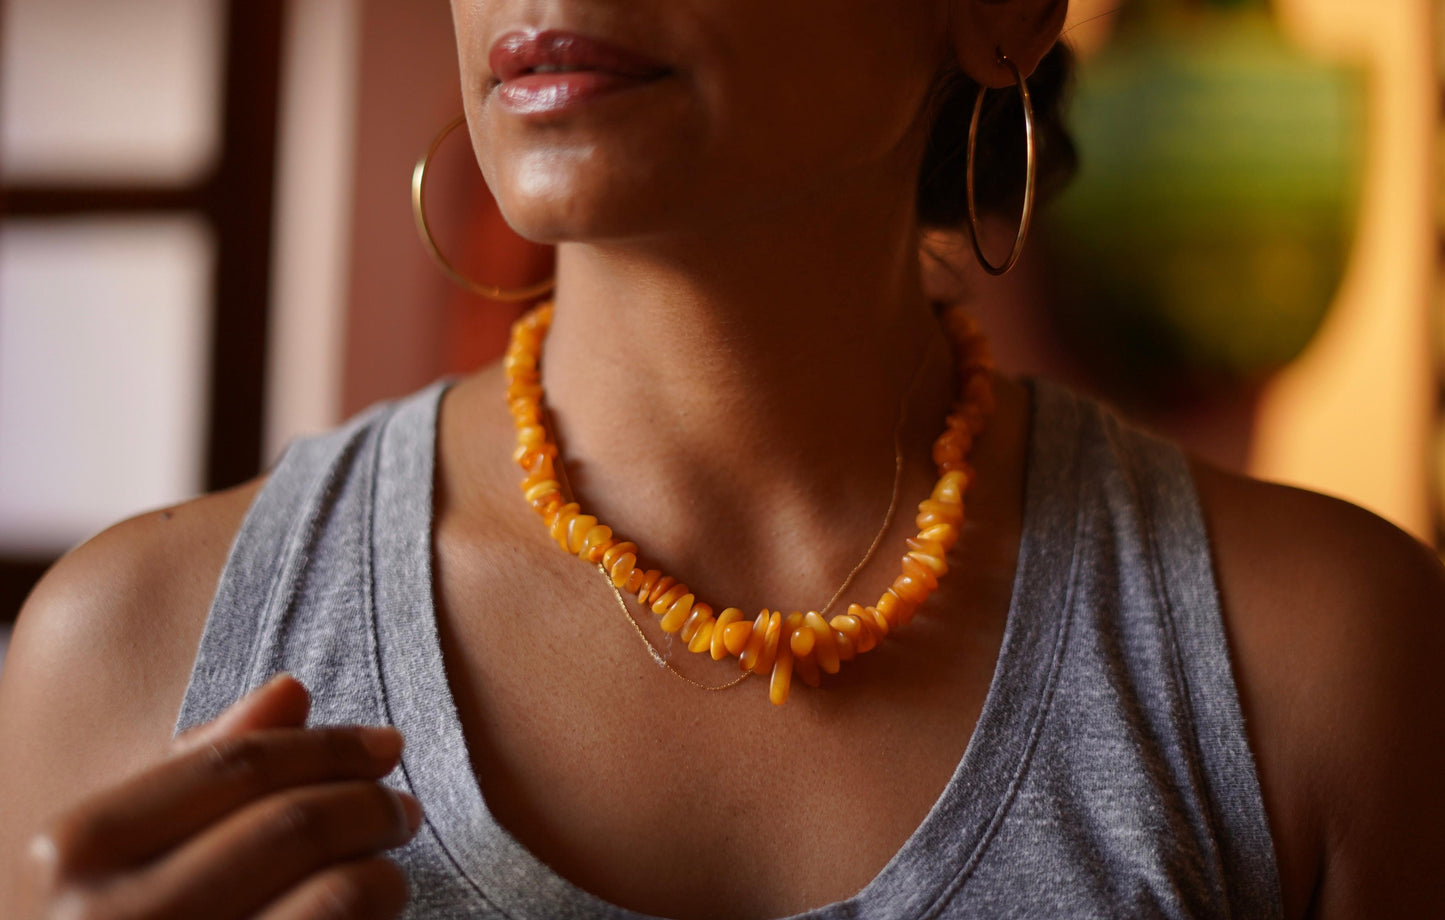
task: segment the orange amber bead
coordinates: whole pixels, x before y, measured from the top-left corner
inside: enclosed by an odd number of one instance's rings
[[[558,493],[554,492],[540,498],[532,501],[530,506],[545,518],[563,504],[562,496]]]
[[[560,494],[560,483],[555,480],[547,479],[528,485],[524,484],[524,497],[529,503],[549,494]]]
[[[593,515],[578,514],[569,521],[567,527],[565,548],[571,553],[576,554],[582,549],[583,541],[590,530],[597,525],[597,519]]]
[[[839,669],[839,661],[837,645],[831,628],[817,612],[811,611],[806,614],[805,623],[815,634],[813,657],[824,672],[835,675]]]
[[[678,582],[671,576],[660,575],[659,579],[653,584],[646,597],[642,598],[643,602],[650,605],[658,600],[665,592],[669,590]]]
[[[752,641],[753,624],[743,620],[729,622],[723,629],[723,642],[725,651],[732,656],[741,658]],[[758,644],[761,648],[761,637]]]
[[[793,669],[793,654],[786,644],[778,649],[772,668],[769,686],[769,699],[775,705],[782,705],[788,697]]]
[[[967,475],[962,471],[946,472],[940,477],[931,495],[931,500],[948,503],[957,504],[962,503],[962,497],[968,483]]]
[[[877,634],[877,640],[880,644],[890,631],[892,623],[875,607],[863,608],[865,626],[870,624]]]
[[[937,542],[946,551],[950,550],[956,542],[959,534],[958,527],[952,524],[944,523],[939,523],[926,528],[922,529],[919,535],[920,540]]]
[[[953,429],[949,429],[934,442],[932,453],[932,458],[935,464],[940,464],[950,461],[962,460],[967,447],[961,435]]]
[[[550,444],[545,444],[538,447],[530,447],[526,445],[518,445],[513,454],[513,459],[525,470],[529,470],[536,462],[538,457],[545,456],[555,456],[556,448]]]
[[[711,643],[715,630],[716,621],[708,620],[701,625],[688,644],[689,651],[695,653],[701,653],[710,649]]]
[[[518,381],[509,384],[506,391],[506,396],[509,401],[520,399],[535,401],[539,400],[543,394],[541,384]]]
[[[695,598],[691,593],[683,593],[673,600],[664,613],[660,622],[661,629],[667,633],[674,633],[679,631],[692,611]],[[677,586],[662,597],[664,600],[671,596],[672,592],[683,586]]]
[[[862,622],[856,617],[850,614],[839,614],[832,617],[828,622],[833,629],[846,635],[852,640],[856,640],[863,632]]]
[[[553,458],[549,454],[533,451],[528,454],[528,463],[526,467],[526,479],[533,481],[556,478]]]
[[[877,612],[885,617],[890,628],[895,627],[911,619],[913,604],[901,597],[891,586],[881,595],[876,607]]]
[[[770,618],[769,611],[763,610],[752,625],[746,646],[739,655],[740,667],[746,671],[753,671],[755,666],[762,651]]]
[[[586,558],[590,561],[600,561],[602,550],[611,543],[612,530],[608,525],[596,524],[588,530],[582,539],[577,554]],[[597,558],[593,560],[592,555],[595,550]]]
[[[851,638],[847,635],[834,629],[833,635],[836,645],[838,654],[840,661],[849,661],[856,657],[856,648]]]
[[[915,606],[920,605],[925,601],[931,592],[927,585],[912,575],[899,575],[889,588],[904,600]]]
[[[953,512],[942,512],[935,510],[926,510],[919,513],[915,519],[915,524],[921,531],[929,529],[938,524],[949,524],[956,527],[961,524],[961,515]]]
[[[652,611],[659,616],[665,616],[677,599],[689,594],[689,590],[685,584],[677,583],[670,586],[659,594],[658,588],[654,587],[652,594],[656,598],[650,606]]]
[[[536,355],[522,343],[515,343],[507,349],[502,365],[509,375],[519,370],[536,368],[537,364]]]
[[[517,434],[518,444],[531,448],[539,447],[547,441],[545,428],[539,425],[531,425],[518,430]]]
[[[645,603],[648,594],[661,576],[660,570],[650,569],[644,572],[640,569],[636,569],[633,577],[629,578],[627,589],[630,593],[635,593],[640,603]]]
[[[963,439],[965,455],[971,450],[974,437],[968,426],[968,418],[959,413],[957,407],[945,417],[945,423],[947,430],[955,432]]]
[[[930,593],[936,589],[938,584],[937,579],[932,570],[910,554],[903,557],[901,561],[901,566],[903,574],[921,584]]]
[[[925,568],[936,579],[946,574],[949,569],[942,555],[935,555],[917,550],[913,550],[907,554],[906,558],[911,558]]]
[[[958,503],[940,502],[928,499],[919,503],[918,507],[921,514],[931,513],[938,515],[943,522],[957,526],[963,521],[963,509]]]
[[[543,519],[549,528],[553,527],[558,519],[565,517],[569,519],[576,514],[580,512],[580,507],[574,502],[570,502],[562,505],[550,513],[550,517]]]
[[[790,633],[789,642],[792,653],[798,657],[806,657],[812,652],[815,644],[815,635],[810,627],[803,626],[793,628]]]
[[[638,549],[635,543],[628,541],[621,541],[613,544],[605,553],[601,563],[610,571],[617,559],[625,554],[632,554],[635,560]]]
[[[551,526],[550,531],[555,542],[565,551],[567,550],[568,530],[572,520],[577,516],[577,512],[569,510],[573,507],[569,504],[562,507],[558,512]]]
[[[905,543],[912,551],[916,551],[942,559],[946,554],[946,550],[941,543],[936,540],[924,538],[920,535],[906,538]]]
[[[875,617],[877,612],[857,604],[850,604],[847,613],[861,624],[862,629],[861,634],[867,640],[860,640],[860,651],[866,651],[877,645],[886,634],[877,624]],[[864,644],[868,648],[862,648]]]
[[[610,574],[613,584],[620,589],[625,587],[628,579],[634,570],[636,558],[632,553],[626,553],[615,559],[610,570]]]
[[[754,668],[757,673],[764,673],[770,670],[775,662],[781,640],[782,624],[782,613],[774,610],[769,617],[764,637],[764,641]]]
[[[729,607],[725,609],[718,615],[709,652],[714,660],[720,660],[731,651],[725,641],[725,629],[733,623],[742,619],[743,615],[741,610]]]
[[[679,634],[683,641],[690,643],[703,624],[713,620],[713,612],[711,607],[704,603],[697,603],[688,615],[681,628]]]
[[[628,574],[627,579],[622,587],[622,591],[631,594],[636,594],[638,591],[644,576],[644,570],[639,567],[634,567],[633,571]]]

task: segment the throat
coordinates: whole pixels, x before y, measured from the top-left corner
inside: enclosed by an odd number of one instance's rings
[[[646,535],[650,565],[720,576],[739,602],[781,589],[764,602],[816,609],[826,600],[875,537],[896,489],[900,496],[899,517],[911,521],[914,504],[932,488],[936,475],[930,454],[948,409],[951,371],[948,350],[931,318],[891,354],[905,354],[903,361],[809,352],[791,362],[765,356],[720,361],[716,345],[694,352],[696,359],[635,366],[594,353],[581,366],[570,361],[585,324],[567,325],[560,312],[543,350],[542,373],[548,417],[571,496],[620,533]]]

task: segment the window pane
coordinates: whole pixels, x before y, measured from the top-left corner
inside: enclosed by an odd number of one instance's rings
[[[6,182],[184,182],[206,171],[218,150],[224,19],[220,0],[4,0],[0,25],[0,175]]]
[[[207,389],[212,242],[203,222],[186,218],[109,219],[10,221],[0,231],[0,555],[35,555],[62,550],[122,517],[195,494],[201,487]]]

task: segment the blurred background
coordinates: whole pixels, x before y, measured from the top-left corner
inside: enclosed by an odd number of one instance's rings
[[[516,311],[454,291],[416,241],[408,200],[411,164],[460,106],[448,4],[434,0],[0,0],[0,642],[31,585],[61,553],[117,519],[255,476],[293,436],[325,429],[369,404],[492,360]],[[1441,546],[1445,386],[1445,201],[1440,190],[1445,3],[1429,0],[1073,0],[1066,35],[1081,58],[1071,120],[1083,164],[1075,182],[1044,216],[1019,269],[1001,280],[982,276],[957,238],[930,239],[929,284],[939,296],[967,300],[989,331],[1005,369],[1054,377],[1103,398],[1217,463],[1343,497],[1379,513],[1428,543]],[[496,214],[459,131],[439,151],[428,204],[443,245],[472,276],[517,286],[547,276],[549,254],[512,236]]]

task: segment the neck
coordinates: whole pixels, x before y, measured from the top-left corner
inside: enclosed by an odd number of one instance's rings
[[[736,465],[734,450],[748,449],[751,464],[767,470],[772,459],[825,461],[822,454],[848,450],[843,442],[887,443],[900,399],[937,328],[922,290],[916,243],[905,219],[862,221],[819,211],[804,221],[775,222],[669,244],[563,244],[559,249],[555,319],[545,347],[547,398],[571,446],[589,453],[625,440],[628,422],[648,425],[648,454],[696,463]]]
[[[894,475],[894,429],[908,394],[904,449],[909,465],[905,485],[932,482],[927,443],[937,434],[950,397],[947,350],[922,288],[911,210],[874,208],[865,215],[815,207],[804,217],[663,244],[560,245],[555,315],[543,352],[543,377],[554,428],[572,486],[590,509],[640,540],[660,565],[670,546],[689,556],[726,519],[724,541],[771,554],[780,542],[841,532],[831,543],[845,572],[885,508]],[[833,561],[819,560],[823,582],[832,577]]]

